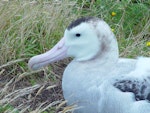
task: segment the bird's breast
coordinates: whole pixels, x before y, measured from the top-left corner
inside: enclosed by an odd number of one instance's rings
[[[81,109],[82,111],[82,113],[97,113],[98,109],[98,100],[100,100],[100,93],[99,89],[102,82],[103,81],[104,81],[103,77],[98,76],[101,74],[97,71],[97,72],[91,69],[88,69],[81,65],[77,65],[76,63],[72,63],[68,65],[64,72],[63,77],[62,84],[64,97],[66,101],[67,100],[69,105],[76,104],[81,107],[82,106],[86,107],[87,108],[86,109]],[[93,110],[91,111],[86,111],[87,109],[88,108],[89,108],[88,110]],[[91,107],[93,108],[91,109],[90,109]]]

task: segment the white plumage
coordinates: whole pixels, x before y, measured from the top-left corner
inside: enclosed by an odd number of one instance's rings
[[[74,57],[74,59],[67,67],[64,72],[63,76],[62,85],[64,97],[68,102],[68,105],[76,104],[79,107],[73,113],[150,113],[150,58],[142,57],[135,59],[119,58],[118,47],[116,39],[113,33],[107,23],[97,18],[93,17],[84,17],[77,20],[71,23],[65,31],[64,36],[56,45],[56,46],[49,51],[43,54],[34,57],[30,59],[29,64],[30,69],[37,69],[50,63],[64,58],[70,56]]]

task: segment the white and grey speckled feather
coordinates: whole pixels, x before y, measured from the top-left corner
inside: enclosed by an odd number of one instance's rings
[[[149,66],[150,62],[150,58],[141,57],[137,59],[137,63],[134,70],[132,71],[127,75],[123,76],[123,78],[117,79],[116,78],[116,83],[115,81],[114,86],[121,90],[121,91],[126,92],[130,92],[134,93],[135,98],[137,101],[144,100],[150,101],[150,68]]]

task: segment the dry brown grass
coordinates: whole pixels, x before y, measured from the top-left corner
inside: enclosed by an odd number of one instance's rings
[[[0,2],[1,7],[0,8],[0,55],[1,53],[0,60],[0,91],[1,89],[0,96],[0,112],[13,113],[17,113],[18,111],[22,113],[32,112],[33,113],[38,113],[46,111],[50,112],[63,111],[64,105],[65,105],[64,100],[62,96],[61,85],[60,83],[61,75],[63,68],[59,69],[59,73],[56,74],[55,71],[58,66],[54,64],[55,70],[44,69],[36,71],[32,71],[32,72],[27,69],[27,62],[29,58],[35,54],[46,51],[47,49],[52,47],[59,39],[64,33],[59,31],[64,31],[65,27],[68,23],[70,19],[74,18],[73,14],[70,18],[69,16],[72,10],[73,2],[64,1],[62,2],[47,1],[47,2],[42,1],[37,2],[23,1],[13,0],[15,1],[4,1]],[[70,109],[66,110],[62,113],[64,113]]]

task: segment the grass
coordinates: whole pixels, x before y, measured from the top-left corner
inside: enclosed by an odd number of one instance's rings
[[[47,113],[53,113],[63,111],[63,113],[68,111],[73,107],[65,107],[65,102],[62,96],[61,85],[61,76],[63,71],[69,60],[67,59],[59,63],[55,63],[50,66],[40,70],[36,71],[32,71],[28,70],[27,63],[28,59],[33,56],[44,52],[53,47],[62,36],[65,29],[71,21],[79,17],[84,16],[95,16],[105,19],[112,29],[113,29],[119,43],[120,56],[125,57],[134,58],[140,55],[145,56],[150,56],[150,48],[146,46],[146,42],[150,40],[150,5],[148,1],[132,0],[114,1],[110,2],[109,0],[104,1],[100,0],[89,2],[85,0],[77,0],[77,2],[64,0],[65,1],[45,0],[41,0],[33,1],[23,0],[4,1],[4,0],[0,2],[0,59],[0,113],[8,113],[29,112],[36,113],[40,112]],[[110,14],[115,11],[116,15],[114,17]]]

